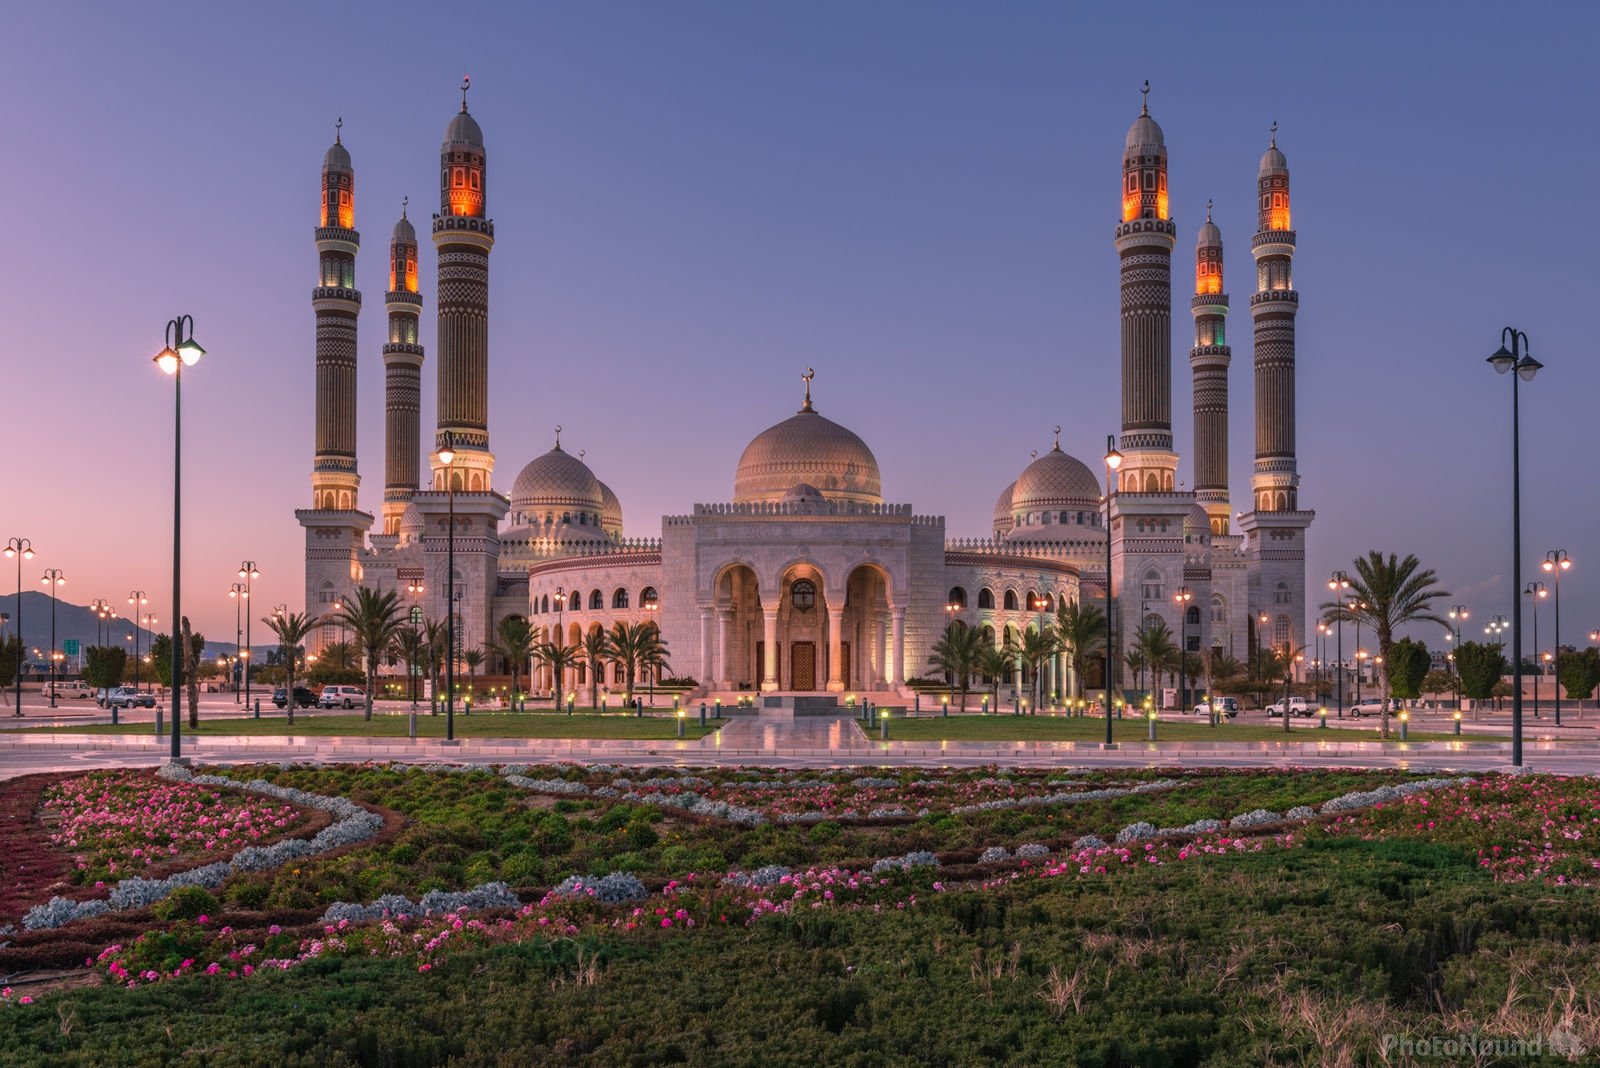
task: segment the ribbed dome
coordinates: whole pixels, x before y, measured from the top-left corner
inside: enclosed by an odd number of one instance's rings
[[[1258,176],[1266,176],[1272,174],[1286,174],[1288,170],[1286,158],[1282,152],[1277,148],[1274,142],[1261,158]]]
[[[1185,516],[1183,526],[1185,535],[1210,535],[1210,517],[1201,505],[1195,504]]]
[[[527,464],[516,478],[511,495],[511,512],[516,513],[542,513],[547,510],[558,513],[576,511],[596,515],[602,514],[605,494],[600,483],[580,459],[564,452],[558,444],[550,451]]]
[[[734,503],[778,502],[799,483],[807,483],[827,498],[873,504],[882,504],[880,474],[875,457],[859,436],[808,408],[760,433],[745,448],[737,466],[734,485]]]
[[[1014,521],[1013,514],[1013,502],[1017,481],[1013,480],[1002,492],[996,500],[993,515],[993,526],[1009,530]]]
[[[1012,491],[1012,512],[1027,512],[1034,509],[1053,509],[1069,507],[1098,507],[1101,495],[1099,481],[1086,465],[1062,451],[1058,445],[1031,463],[1018,478]]]
[[[324,170],[348,173],[353,173],[352,161],[350,155],[341,142],[337,141],[326,152],[324,162]]]
[[[483,137],[481,129],[473,117],[464,109],[456,114],[449,123],[444,139],[445,144],[465,144],[479,147],[483,147]]]
[[[415,503],[409,503],[402,513],[398,522],[397,531],[404,539],[409,541],[423,534],[425,523],[423,514]]]
[[[1218,247],[1222,246],[1222,237],[1219,229],[1209,217],[1199,229],[1197,240],[1197,248]]]
[[[601,514],[602,527],[609,533],[620,536],[623,526],[623,514],[619,499],[607,484],[599,482],[602,497]]]
[[[414,227],[404,215],[395,225],[392,235],[392,242],[397,243],[405,243],[413,245],[417,245],[417,237]]]
[[[1136,154],[1145,155],[1155,155],[1164,150],[1164,134],[1158,124],[1147,114],[1141,114],[1130,127],[1126,140],[1126,148],[1129,153],[1141,149],[1149,149]]]

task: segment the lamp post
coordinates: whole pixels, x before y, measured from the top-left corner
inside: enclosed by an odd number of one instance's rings
[[[1361,618],[1358,612],[1367,608],[1366,603],[1352,596],[1346,603],[1349,615],[1355,624],[1355,642],[1357,649],[1358,660],[1365,659],[1365,654],[1360,651],[1360,640]],[[1356,700],[1358,704],[1361,700],[1362,678],[1362,665],[1358,663],[1356,675]]]
[[[50,588],[51,598],[51,636],[49,653],[50,665],[50,690],[49,707],[53,709],[56,705],[57,671],[58,659],[56,653],[56,621],[57,587],[66,583],[60,568],[45,569],[43,576],[43,584]]]
[[[1175,593],[1174,602],[1178,605],[1180,613],[1180,650],[1179,671],[1181,683],[1185,689],[1185,693],[1180,694],[1178,704],[1180,708],[1187,708],[1189,699],[1186,692],[1192,689],[1192,677],[1188,671],[1187,619],[1188,613],[1188,604],[1194,597],[1188,586],[1180,586]]]
[[[166,328],[166,340],[163,349],[153,358],[160,370],[174,377],[175,401],[173,531],[173,610],[172,703],[170,756],[173,761],[181,760],[181,743],[177,696],[181,690],[184,660],[187,650],[182,650],[181,625],[181,459],[181,372],[184,366],[193,366],[206,352],[193,337],[193,321],[191,316],[183,315],[169,321]]]
[[[1535,656],[1533,711],[1535,718],[1540,718],[1539,708],[1540,678],[1542,668],[1538,662],[1539,655],[1538,626],[1538,602],[1548,596],[1548,591],[1543,581],[1535,581],[1527,584],[1523,592],[1529,597],[1533,606],[1533,641]],[[1514,719],[1513,730],[1518,737],[1514,739],[1514,749],[1520,749],[1520,718],[1517,714],[1517,706],[1520,702],[1520,689],[1514,696]],[[1514,688],[1520,686],[1520,664],[1518,664],[1513,683]],[[1520,656],[1520,644],[1515,641],[1519,637],[1515,624],[1513,628],[1514,641]]]
[[[135,684],[136,693],[140,687],[139,634],[141,614],[139,608],[149,603],[143,590],[134,590],[129,592],[128,603],[135,606],[135,611],[133,615],[133,632],[131,636],[134,647]]]
[[[1572,566],[1572,562],[1564,548],[1548,551],[1541,567],[1554,576],[1554,592],[1555,633],[1553,639],[1554,657],[1553,661],[1555,701],[1555,725],[1559,728],[1562,724],[1561,718],[1560,645],[1560,602],[1561,574]]]
[[[111,612],[109,602],[102,598],[97,598],[88,606],[95,616],[97,621],[97,645],[104,645],[107,621],[111,616]]]
[[[235,664],[239,664],[243,651],[243,630],[242,611],[244,602],[248,595],[248,588],[246,583],[236,582],[230,585],[229,596],[236,601],[236,647]],[[238,675],[236,671],[233,680],[233,687],[236,705],[240,702],[240,688]]]
[[[653,665],[643,665],[646,675],[648,691],[648,703],[653,709],[653,693],[655,669]],[[649,615],[653,627],[657,626],[655,622],[656,614],[659,610],[659,601],[648,601],[642,603],[642,607]]]
[[[1512,397],[1512,515],[1513,523],[1511,580],[1514,598],[1521,584],[1520,497],[1520,437],[1519,382],[1532,380],[1543,365],[1531,356],[1527,336],[1522,332],[1508,326],[1503,329],[1501,345],[1487,360],[1498,374],[1511,373]],[[1521,615],[1519,607],[1512,620],[1513,699],[1512,716],[1512,762],[1516,767],[1523,764],[1522,729],[1522,678]]]
[[[447,490],[448,514],[447,555],[447,579],[446,602],[447,613],[446,714],[446,741],[453,741],[455,634],[455,596],[453,558],[454,552],[454,493],[452,464],[455,457],[454,433],[447,431],[442,436],[442,442],[436,453],[437,460],[444,468],[444,479]]]
[[[19,717],[23,715],[21,699],[21,686],[25,653],[23,632],[21,566],[24,559],[30,560],[35,556],[30,539],[13,537],[9,539],[3,554],[9,559],[14,557],[17,561],[17,582],[16,617],[19,655],[15,683],[15,691],[16,705],[14,715]]]
[[[1337,675],[1336,682],[1338,718],[1343,719],[1343,703],[1345,667],[1343,663],[1342,644],[1342,624],[1344,620],[1343,612],[1345,593],[1350,587],[1349,575],[1343,570],[1333,571],[1327,586],[1333,592],[1340,606],[1340,611],[1335,614],[1337,654]]]
[[[1104,460],[1107,471],[1106,520],[1105,526],[1106,542],[1106,565],[1105,580],[1106,600],[1105,709],[1105,728],[1104,741],[1108,746],[1113,744],[1113,673],[1117,656],[1114,644],[1112,569],[1112,508],[1116,492],[1115,473],[1120,467],[1123,457],[1116,447],[1116,435],[1107,435],[1107,450]]]
[[[1460,711],[1461,703],[1460,697],[1459,652],[1461,645],[1461,622],[1469,618],[1470,613],[1465,605],[1454,605],[1449,610],[1448,617],[1452,622],[1454,630],[1454,649],[1452,659],[1454,682],[1454,694],[1456,710]]]
[[[420,605],[414,603],[411,607],[409,613],[409,621],[413,629],[414,641],[414,648],[419,642],[419,630],[423,614]],[[406,589],[409,595],[416,599],[425,593],[425,583],[420,577],[408,582]],[[413,711],[418,705],[416,664],[408,665],[408,671],[411,676],[411,704]]]
[[[244,702],[248,705],[251,700],[251,627],[252,617],[247,604],[244,616],[244,644],[240,654],[243,661],[244,691]],[[261,576],[253,560],[246,560],[241,562],[238,574],[244,581],[243,601],[249,601],[252,580]],[[238,694],[237,680],[235,686],[236,699]]]

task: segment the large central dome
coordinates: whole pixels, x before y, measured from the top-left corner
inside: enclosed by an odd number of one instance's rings
[[[746,447],[738,463],[734,485],[734,503],[778,503],[798,484],[805,483],[829,499],[869,504],[882,504],[880,473],[875,457],[861,438],[848,429],[816,413],[807,398],[806,406],[793,416],[761,432]]]

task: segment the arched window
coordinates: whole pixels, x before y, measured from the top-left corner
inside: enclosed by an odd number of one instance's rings
[[[1219,595],[1213,595],[1211,602],[1211,621],[1213,625],[1221,625],[1225,623],[1226,619],[1226,607],[1224,598]]]
[[[1029,611],[1040,611],[1040,606],[1039,597],[1035,591],[1031,589],[1027,591],[1025,605]]]
[[[1047,593],[1043,596],[1043,611],[1049,613],[1054,611],[1055,602],[1051,595]]]
[[[1186,609],[1185,618],[1186,625],[1191,626],[1199,626],[1201,622],[1201,615],[1199,607],[1192,605]]]
[[[639,597],[639,601],[642,607],[654,606],[660,603],[656,589],[652,586],[647,586],[641,590]]]
[[[583,596],[580,590],[574,590],[568,597],[568,605],[573,612],[577,612],[582,610],[584,605]]]
[[[1292,603],[1292,597],[1287,583],[1279,581],[1276,586],[1274,592],[1274,604],[1281,605],[1287,605]]]
[[[626,589],[619,587],[614,592],[612,600],[612,609],[625,609],[629,607],[629,596]]]
[[[1017,609],[1017,596],[1015,590],[1011,589],[1007,589],[1003,596],[1003,609],[1013,611]]]
[[[963,587],[958,586],[950,588],[947,604],[955,606],[960,609],[965,609],[968,603],[966,590]]]
[[[602,610],[604,607],[604,602],[601,590],[597,589],[591,592],[589,606],[590,610]]]
[[[812,581],[805,579],[798,579],[791,585],[791,604],[794,609],[801,612],[809,612],[816,604],[816,587]]]
[[[550,606],[549,595],[547,594],[541,598],[541,613],[546,613],[550,611]]]
[[[1290,633],[1290,618],[1286,615],[1280,614],[1275,621],[1273,645],[1289,653]]]
[[[1141,597],[1145,600],[1162,600],[1164,596],[1164,583],[1161,575],[1156,569],[1150,569],[1144,574],[1141,585]]]
[[[994,607],[994,597],[992,592],[989,588],[985,587],[980,590],[978,597],[978,607],[980,610],[987,609],[992,610]]]

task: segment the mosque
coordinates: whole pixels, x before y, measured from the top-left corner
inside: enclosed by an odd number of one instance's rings
[[[486,647],[504,617],[524,616],[544,639],[576,644],[588,629],[653,619],[667,642],[674,676],[693,676],[704,696],[821,691],[889,697],[927,669],[929,651],[952,619],[979,627],[1000,644],[1076,598],[1105,604],[1108,572],[1119,648],[1143,622],[1160,619],[1193,651],[1218,650],[1243,659],[1257,642],[1293,649],[1306,643],[1305,537],[1315,513],[1299,508],[1295,442],[1295,292],[1288,167],[1274,135],[1258,171],[1259,228],[1251,239],[1256,442],[1248,511],[1234,512],[1228,473],[1229,348],[1221,234],[1208,215],[1197,236],[1192,314],[1193,490],[1182,489],[1172,431],[1171,258],[1178,234],[1170,213],[1164,135],[1145,105],[1127,133],[1115,244],[1121,269],[1122,422],[1116,471],[1096,456],[1093,467],[1061,451],[1058,441],[1001,489],[986,537],[949,538],[943,519],[885,499],[879,466],[867,442],[814,405],[809,368],[800,409],[752,437],[737,462],[730,498],[661,518],[658,536],[627,536],[618,496],[560,442],[520,469],[507,496],[495,489],[489,427],[488,270],[496,232],[487,212],[486,149],[463,84],[461,110],[449,121],[441,150],[439,209],[430,222],[436,253],[436,426],[423,485],[420,388],[423,365],[417,231],[404,212],[392,232],[384,360],[385,478],[380,521],[360,509],[356,447],[358,290],[353,159],[339,136],[324,157],[317,245],[321,275],[314,290],[316,393],[312,506],[294,513],[305,531],[305,608],[321,615],[359,584],[394,591],[430,619],[444,619],[453,584],[459,647]],[[1069,667],[1059,658],[1043,667],[1043,692],[1070,693]],[[337,640],[337,626],[324,626],[312,645]]]

